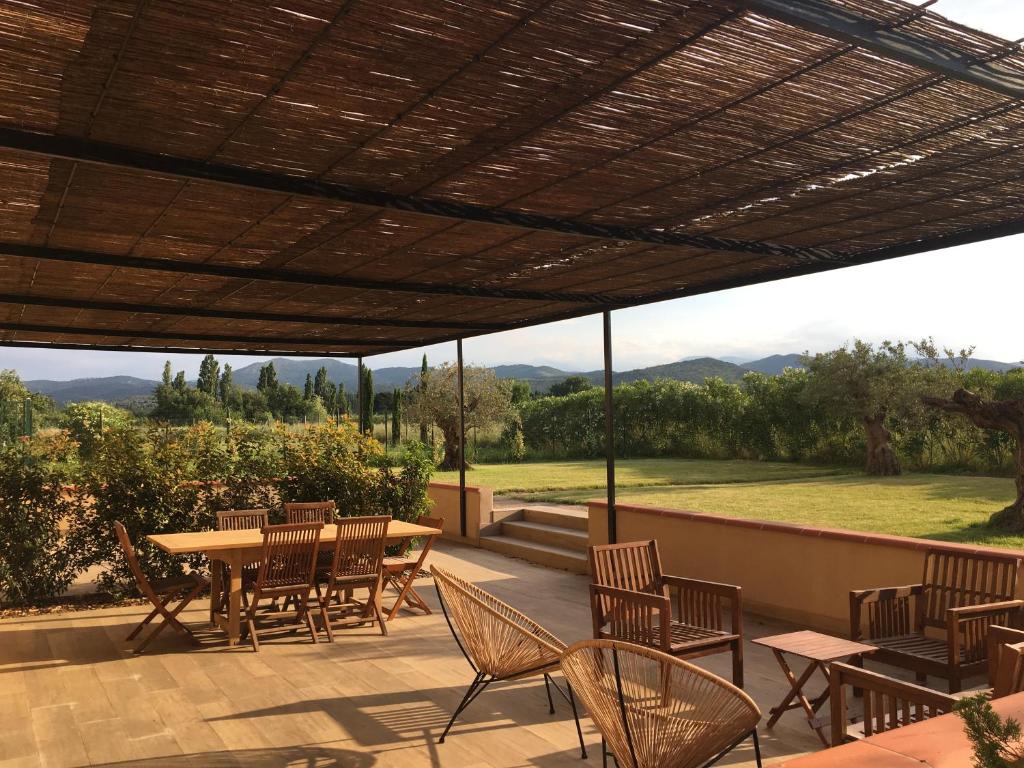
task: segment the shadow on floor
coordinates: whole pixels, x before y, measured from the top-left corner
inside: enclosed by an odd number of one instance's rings
[[[376,758],[370,754],[359,753],[348,750],[314,746],[295,746],[289,747],[210,752],[150,758],[111,763],[93,764],[95,768],[113,768],[117,766],[124,768],[192,768],[199,766],[207,768],[369,768],[376,763]]]

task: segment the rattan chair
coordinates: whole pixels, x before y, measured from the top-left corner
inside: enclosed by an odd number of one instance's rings
[[[269,524],[269,509],[246,509],[220,511],[216,513],[218,531],[261,529]],[[226,563],[221,563],[222,574],[221,579],[222,590],[216,603],[211,600],[211,622],[215,611],[225,611],[229,594],[230,570]],[[258,566],[257,562],[243,566],[243,581],[254,582]]]
[[[149,580],[142,570],[129,535],[121,522],[114,522],[114,529],[127,562],[142,595],[149,600],[153,608],[147,617],[127,636],[126,640],[131,641],[158,615],[163,619],[146,638],[134,647],[133,652],[139,654],[168,626],[185,635],[198,644],[191,631],[177,619],[177,615],[210,584],[206,579],[195,573],[160,579]]]
[[[267,526],[262,529],[263,541],[259,567],[255,579],[251,601],[246,598],[246,626],[243,632],[249,636],[255,651],[259,652],[259,640],[256,619],[260,601],[265,598],[294,597],[295,621],[291,626],[275,622],[275,628],[301,628],[304,620],[314,643],[318,642],[317,633],[309,607],[311,600],[317,604],[322,621],[326,624],[327,618],[322,601],[311,597],[315,592],[316,555],[323,524],[318,522]]]
[[[398,596],[388,612],[388,620],[394,619],[404,602],[426,614],[431,614],[431,609],[413,587],[414,580],[418,577],[435,538],[434,536],[428,536],[419,550],[412,550],[413,537],[405,538],[398,546],[401,555],[385,557],[383,565],[383,588],[391,586],[398,592]],[[416,524],[440,530],[443,526],[443,518],[421,516]]]
[[[298,523],[321,522],[326,525],[334,524],[336,516],[336,503],[332,500],[312,502],[288,502],[283,505],[287,524]]]
[[[571,706],[579,739],[582,758],[587,756],[572,688],[568,683],[565,691],[551,679],[550,673],[558,669],[559,660],[566,647],[560,640],[523,614],[482,589],[434,565],[431,570],[444,615],[460,650],[475,673],[474,678],[439,739],[442,744],[458,716],[492,683],[543,675],[549,704],[549,713],[555,712],[551,689],[552,685]]]
[[[690,663],[650,647],[612,640],[587,640],[571,646],[562,656],[561,666],[567,681],[573,685],[603,737],[602,749],[606,766],[609,746],[619,768],[695,768],[712,765],[748,738],[753,740],[756,764],[762,765],[756,730],[761,714],[753,700],[740,688]]]
[[[331,564],[325,571],[318,567],[315,587],[318,598],[325,611],[325,630],[329,639],[333,641],[333,628],[376,622],[384,636],[389,633],[381,611],[382,568],[387,530],[391,517],[386,516],[359,516],[340,519],[337,523],[338,532]],[[363,604],[351,596],[352,590],[366,587],[369,595]],[[345,597],[332,606],[331,599]],[[326,590],[321,592],[320,583],[326,583]]]

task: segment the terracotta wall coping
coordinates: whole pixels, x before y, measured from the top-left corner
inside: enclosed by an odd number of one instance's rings
[[[431,481],[429,483],[429,487],[441,488],[451,490],[459,490],[460,488],[459,484],[447,483]],[[467,493],[481,493],[481,486],[466,485],[466,489]]]
[[[922,551],[929,549],[941,549],[965,553],[1005,555],[1009,553],[1024,555],[1021,550],[973,545],[884,534],[807,526],[797,524],[734,518],[687,510],[668,509],[642,505],[619,504],[615,508],[640,514],[696,521],[702,523],[775,532],[816,538],[820,538]],[[591,500],[587,502],[588,508],[607,509],[606,500]]]

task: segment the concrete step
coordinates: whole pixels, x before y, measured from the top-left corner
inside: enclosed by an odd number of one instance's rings
[[[526,520],[507,520],[501,523],[502,536],[560,547],[581,552],[586,552],[588,544],[588,532],[580,530]]]
[[[586,532],[588,528],[588,513],[585,508],[579,509],[564,507],[539,505],[522,506],[523,519],[529,522],[572,529]]]
[[[503,536],[482,536],[479,543],[482,548],[519,558],[541,565],[579,573],[587,573],[587,559],[584,553],[560,547]]]

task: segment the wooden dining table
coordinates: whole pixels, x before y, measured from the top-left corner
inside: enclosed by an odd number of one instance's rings
[[[969,768],[973,763],[973,750],[959,715],[950,713],[872,736],[863,740],[850,743],[784,762],[778,768]],[[991,701],[993,709],[1004,718],[1024,720],[1024,692]]]
[[[242,594],[242,569],[245,564],[258,561],[262,552],[263,534],[257,529],[227,531],[204,531],[148,535],[147,539],[162,550],[172,555],[203,554],[211,561],[211,621],[227,633],[229,645],[236,645],[240,638]],[[393,519],[388,525],[387,541],[393,544],[412,538],[439,536],[442,532],[438,529]],[[230,577],[226,616],[214,610],[222,591],[221,577],[222,569],[215,564],[220,561],[228,566]],[[321,532],[320,549],[333,549],[338,536],[338,526],[326,524]]]

